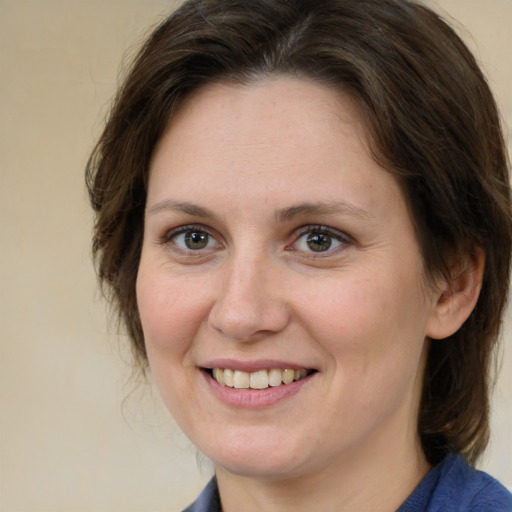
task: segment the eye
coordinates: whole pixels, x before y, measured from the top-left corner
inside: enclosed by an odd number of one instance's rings
[[[206,231],[203,229],[191,226],[186,226],[174,232],[169,235],[167,238],[179,248],[186,251],[198,251],[213,248],[218,245],[217,241]]]
[[[293,249],[304,252],[321,253],[332,252],[345,244],[349,241],[346,236],[339,232],[330,228],[323,226],[310,226],[305,228],[300,236],[293,245]]]

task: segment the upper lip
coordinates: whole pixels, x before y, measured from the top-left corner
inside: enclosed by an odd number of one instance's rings
[[[213,359],[215,360],[210,360],[201,365],[202,368],[211,369],[215,368],[237,370],[249,373],[269,369],[292,369],[296,370],[303,369],[311,370],[314,368],[298,363],[294,363],[286,361],[270,359],[264,359],[251,361],[247,361],[231,359]]]

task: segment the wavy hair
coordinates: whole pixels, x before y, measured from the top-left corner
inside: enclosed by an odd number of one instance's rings
[[[450,258],[481,247],[486,259],[482,290],[476,307],[460,330],[445,340],[430,340],[417,428],[427,459],[434,465],[449,451],[460,452],[473,464],[487,445],[489,430],[489,398],[493,352],[499,336],[509,283],[512,239],[511,195],[506,152],[496,105],[486,80],[469,50],[441,17],[421,4],[406,0],[189,0],[155,29],[140,51],[116,96],[105,128],[89,160],[86,173],[91,203],[96,213],[93,246],[100,282],[127,330],[140,368],[148,367],[136,297],[135,286],[141,250],[149,163],[156,145],[181,101],[206,83],[223,80],[247,84],[272,74],[286,74],[313,79],[352,96],[364,121],[373,159],[398,179],[406,199],[422,253],[426,274],[431,278],[449,274]]]

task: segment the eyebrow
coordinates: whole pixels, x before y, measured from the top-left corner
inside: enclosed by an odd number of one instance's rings
[[[288,222],[300,216],[313,215],[324,215],[341,214],[358,217],[365,219],[374,218],[366,211],[349,203],[331,201],[327,202],[303,203],[282,209],[276,212],[276,220],[283,222]]]
[[[178,201],[170,199],[165,199],[155,204],[148,210],[148,214],[153,215],[161,212],[172,211],[180,212],[203,218],[214,218],[216,217],[212,211],[197,204],[185,201]]]
[[[275,215],[276,220],[280,222],[289,222],[298,217],[310,215],[324,215],[341,214],[359,217],[365,219],[374,218],[368,212],[349,203],[330,201],[326,202],[302,203],[278,210]],[[148,214],[152,215],[168,211],[172,211],[179,212],[198,217],[215,219],[217,216],[212,211],[207,208],[191,202],[185,201],[178,201],[171,199],[167,199],[157,202],[148,210]]]

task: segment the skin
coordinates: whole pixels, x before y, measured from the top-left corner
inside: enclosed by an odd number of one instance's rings
[[[398,182],[369,157],[359,116],[351,101],[329,88],[303,79],[279,77],[261,80],[249,85],[211,84],[193,94],[177,112],[156,149],[151,164],[143,245],[137,284],[137,296],[151,370],[164,402],[186,435],[215,465],[224,511],[343,510],[395,511],[429,469],[419,443],[416,424],[428,335],[442,338],[465,316],[451,303],[446,290],[427,284],[413,227]],[[235,365],[265,361],[316,370],[293,394],[267,406],[233,406],[220,400],[202,368],[220,357]],[[306,238],[319,226],[328,228],[329,250],[313,252]],[[187,249],[184,232],[201,232],[208,244],[202,249]]]

